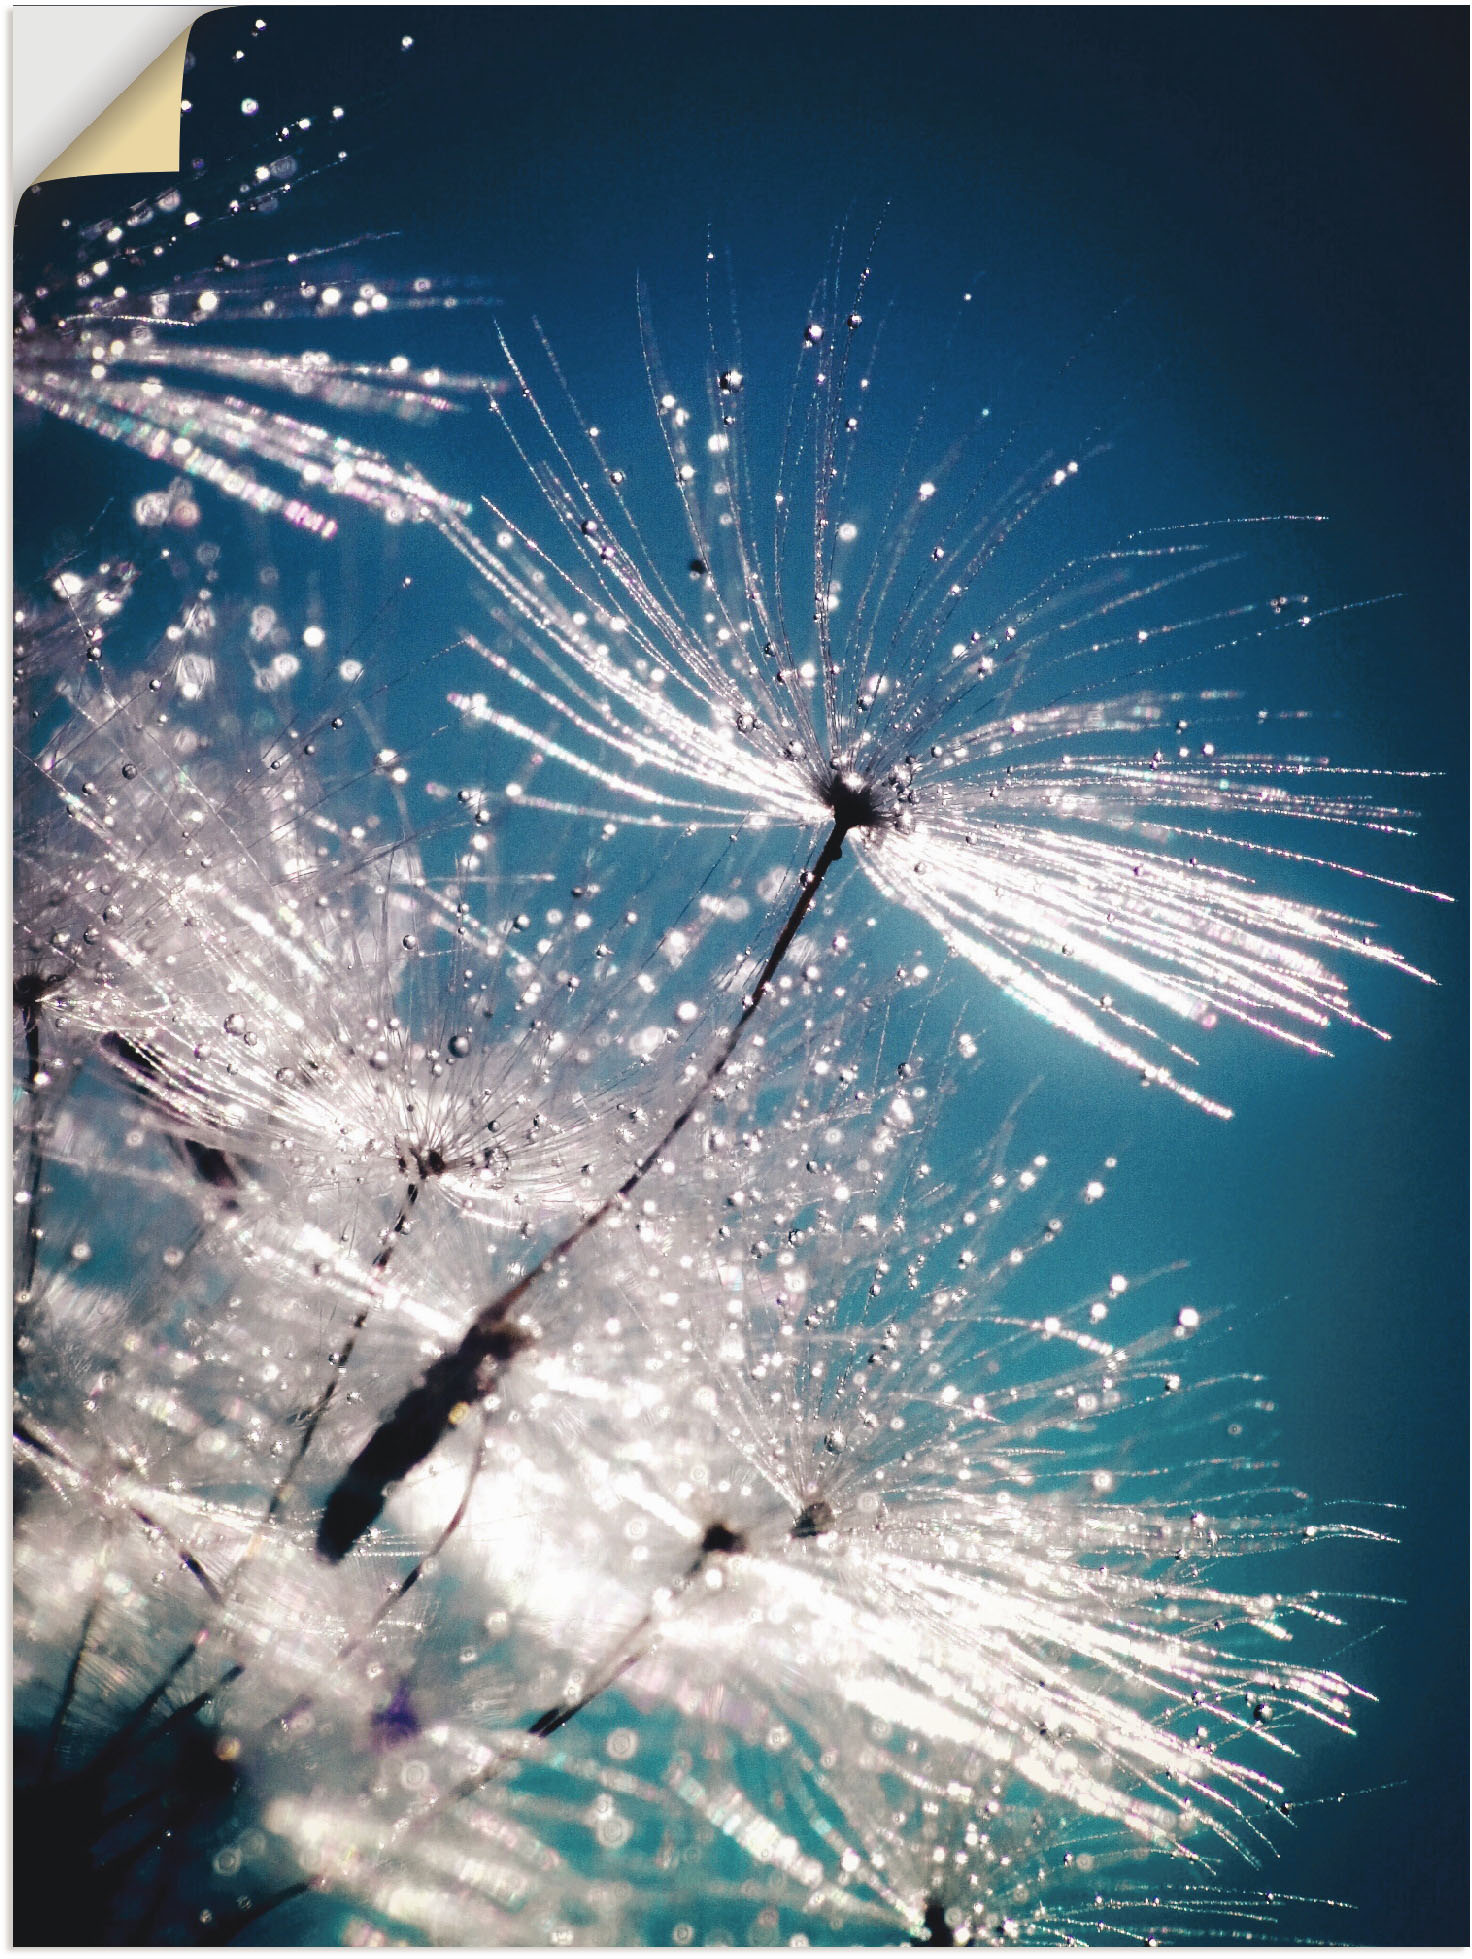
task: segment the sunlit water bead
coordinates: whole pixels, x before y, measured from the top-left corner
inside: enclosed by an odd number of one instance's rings
[[[188,710],[207,700],[194,723],[196,739],[227,740],[220,718],[251,719],[278,736],[287,726],[286,715],[269,716],[268,694],[280,694],[289,678],[291,704],[311,721],[311,705],[304,700],[305,655],[325,646],[320,582],[287,576],[258,540],[222,542],[230,531],[203,525],[203,512],[186,479],[176,476],[139,499],[107,533],[118,540],[110,550],[96,541],[47,565],[27,590],[18,593],[14,612],[16,705],[27,750],[39,754],[49,736],[64,741],[63,717],[85,715],[92,700],[125,694],[144,668],[157,683],[155,708],[188,720]],[[381,593],[401,633],[407,592],[386,580]],[[371,641],[354,625],[359,653]]]
[[[329,937],[310,908],[317,930],[310,938],[292,911],[291,841],[301,830],[290,790],[276,794],[273,783],[225,782],[211,757],[191,763],[189,749],[112,702],[95,748],[79,742],[36,790],[40,801],[31,875],[45,894],[43,915],[62,920],[47,935],[47,948],[70,959],[63,982],[54,987],[53,1014],[70,1027],[105,1037],[142,1092],[152,1088],[180,1122],[196,1121],[259,1146],[262,1138],[249,1135],[250,1068],[236,1082],[228,1042],[252,1057],[260,1043],[253,1016],[271,1021],[305,1067],[311,1045],[306,1019],[329,972],[346,984],[345,931]]]
[[[766,1802],[790,1814],[822,1764],[829,1798],[854,1840],[882,1858],[883,1844],[863,1832],[896,1812],[867,1785],[879,1767],[866,1751],[878,1739],[891,1751],[883,1770],[923,1791],[959,1752],[985,1766],[985,1801],[1041,1814],[1041,1841],[1053,1845],[1082,1819],[1094,1825],[1101,1854],[1129,1861],[1130,1844],[1187,1845],[1240,1869],[1236,1849],[1263,1849],[1253,1815],[1276,1802],[1275,1786],[1227,1759],[1212,1759],[1210,1743],[1156,1731],[1150,1716],[1193,1693],[1207,1709],[1192,1731],[1198,1736],[1244,1728],[1273,1680],[1274,1705],[1342,1718],[1344,1693],[1331,1675],[1288,1677],[1274,1661],[1227,1669],[1198,1647],[1173,1683],[1167,1676],[1182,1654],[1166,1624],[1140,1629],[1147,1589],[1072,1593],[1058,1618],[1039,1606],[1016,1567],[1000,1581],[1015,1603],[964,1582],[962,1571],[980,1572],[958,1545],[988,1535],[991,1520],[937,1504],[928,1541],[905,1540],[904,1528],[851,1546],[849,1561],[816,1596],[803,1592],[790,1565],[778,1581],[761,1555],[727,1555],[718,1607],[709,1593],[660,1620],[646,1660],[619,1684],[640,1706],[669,1701],[693,1722],[714,1721],[741,1734],[756,1754],[740,1779],[747,1791],[776,1783]],[[1181,1613],[1230,1609],[1222,1596],[1201,1588]],[[929,1871],[903,1901],[917,1920],[930,1900]],[[1068,1538],[1057,1512],[1048,1521],[1050,1564]],[[1071,1556],[1094,1558],[1110,1532],[1107,1524],[1088,1545],[1073,1539]],[[825,1531],[811,1551],[816,1561],[834,1541]],[[844,1606],[830,1616],[819,1607],[837,1596]],[[766,1663],[760,1675],[750,1656],[754,1646]],[[937,1620],[948,1628],[943,1643],[932,1635]]]
[[[262,1517],[290,1456],[290,1442],[304,1402],[313,1395],[328,1301],[321,1286],[298,1285],[295,1315],[262,1310],[270,1280],[240,1250],[238,1208],[200,1199],[214,1196],[189,1162],[176,1161],[139,1126],[113,1084],[105,1101],[94,1081],[68,1099],[48,1167],[45,1222],[29,1323],[30,1364],[16,1382],[29,1426],[42,1425],[65,1459],[104,1500],[110,1479],[150,1478],[185,1502],[213,1488],[222,1506],[248,1515],[256,1491]],[[102,1306],[82,1316],[67,1309],[72,1291],[84,1282],[101,1294]]]
[[[1338,967],[1352,955],[1408,967],[1337,912],[1279,899],[1262,882],[1274,858],[1322,869],[1289,819],[1405,827],[1321,759],[1282,754],[1267,710],[1245,755],[1205,740],[1181,757],[1179,733],[1217,710],[1193,673],[1234,679],[1259,644],[1311,616],[1294,596],[1244,589],[1231,526],[1059,545],[1052,570],[1020,543],[1085,471],[1053,458],[1033,469],[960,433],[944,468],[925,459],[953,436],[927,407],[898,476],[869,467],[857,423],[870,360],[840,308],[801,360],[775,488],[776,544],[769,547],[763,471],[741,452],[748,391],[710,386],[708,415],[655,381],[663,452],[632,485],[552,383],[540,401],[509,354],[523,397],[497,416],[525,470],[529,495],[502,494],[494,537],[448,532],[493,592],[488,683],[451,697],[470,722],[536,745],[563,768],[566,800],[621,801],[639,823],[747,818],[848,837],[875,883],[1029,1011],[1207,1110],[1228,1112],[1190,1077],[1198,1058],[1170,1038],[1173,1019],[1196,1034],[1228,1019],[1312,1048],[1352,1013]],[[694,545],[689,578],[675,576],[654,544],[671,477]],[[844,512],[866,505],[884,517],[855,524]]]
[[[312,1886],[378,1914],[401,1939],[405,1932],[442,1945],[616,1944],[624,1930],[627,1892],[617,1880],[588,1884],[568,1861],[564,1847],[582,1820],[555,1806],[539,1817],[535,1800],[513,1805],[499,1783],[455,1803],[441,1815],[416,1816],[447,1794],[437,1775],[468,1781],[484,1757],[484,1748],[472,1747],[457,1756],[445,1728],[382,1761],[369,1776],[357,1757],[351,1782],[331,1774],[333,1754],[320,1751],[327,1773],[307,1782],[305,1794],[288,1788],[272,1795],[264,1812],[269,1827],[290,1842]],[[311,1941],[310,1900],[289,1902],[268,1923],[280,1938]],[[287,1768],[312,1761],[307,1744],[286,1759]]]
[[[680,1861],[700,1873],[699,1892],[753,1912],[772,1891],[790,1912],[809,1904],[808,1888],[772,1883],[771,1868],[786,1869],[777,1831],[753,1836],[739,1885],[725,1871],[713,1877],[685,1804],[625,1767],[639,1747],[634,1730],[624,1728],[603,1747],[579,1737],[542,1744],[515,1723],[520,1700],[553,1676],[525,1618],[486,1598],[484,1586],[447,1581],[432,1562],[406,1599],[392,1586],[379,1613],[312,1693],[277,1717],[242,1723],[243,1754],[265,1825],[290,1843],[315,1888],[353,1899],[442,1943],[524,1941],[534,1935],[562,1943],[637,1943],[650,1917],[678,1895]],[[374,1569],[395,1576],[394,1545],[388,1543]],[[282,1938],[299,1919],[285,1911],[279,1921]]]
[[[437,887],[407,876],[396,891],[386,932],[372,928],[382,887],[369,886],[366,923],[349,954],[369,974],[380,961],[387,972],[356,1023],[343,1012],[343,987],[337,987],[330,1115],[338,1125],[352,1120],[363,1143],[344,1158],[343,1176],[361,1187],[372,1178],[371,1162],[381,1157],[390,1185],[415,1185],[422,1208],[400,1224],[416,1234],[428,1228],[422,1202],[464,1210],[503,1235],[536,1244],[602,1203],[630,1172],[681,1102],[708,1035],[710,1004],[691,1001],[681,966],[698,935],[684,932],[682,957],[670,956],[639,910],[626,909],[617,883],[540,873],[526,883],[486,871]],[[300,1068],[285,1086],[317,1103],[321,1080],[302,1081]]]
[[[827,1007],[814,989],[811,998],[793,998],[786,1015],[718,1083],[682,1133],[668,1142],[660,1165],[584,1239],[567,1247],[516,1303],[512,1321],[522,1346],[508,1372],[527,1389],[503,1390],[488,1456],[493,1464],[519,1456],[514,1429],[528,1419],[535,1428],[562,1423],[562,1402],[605,1397],[633,1409],[644,1370],[661,1373],[658,1333],[678,1295],[652,1294],[644,1281],[674,1267],[687,1186],[715,1181],[721,1216],[737,1220],[764,1143],[778,1144],[759,1113],[795,1069],[814,1062],[828,1074],[824,1051],[838,1052]],[[532,1266],[536,1249],[498,1251],[469,1228],[437,1232],[408,1269],[395,1264],[394,1273],[405,1289],[403,1310],[429,1341],[449,1346],[458,1314],[461,1332],[494,1294],[487,1289],[489,1251],[496,1292]],[[802,1165],[814,1159],[804,1141],[815,1119],[789,1125],[798,1141],[783,1137],[778,1175],[813,1183]],[[445,1480],[426,1471],[421,1481],[431,1508],[448,1509]],[[411,1484],[393,1515],[400,1525],[423,1510]],[[852,1085],[859,1070],[850,1068],[844,1095],[862,1096]],[[621,1302],[631,1308],[620,1317],[614,1308]],[[477,1494],[472,1517],[482,1512]]]

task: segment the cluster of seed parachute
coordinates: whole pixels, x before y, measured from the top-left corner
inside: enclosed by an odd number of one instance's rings
[[[585,854],[574,883],[517,875],[476,805],[424,797],[370,728],[289,698],[218,582],[174,591],[161,639],[132,664],[113,654],[134,601],[166,567],[64,574],[24,621],[16,975],[22,1033],[17,1325],[17,1693],[29,1817],[84,1816],[71,1932],[80,1939],[231,1937],[271,1912],[284,1939],[324,1939],[366,1923],[462,1944],[712,1936],[1015,1941],[1273,1914],[1222,1889],[1215,1867],[1265,1855],[1298,1729],[1348,1726],[1354,1690],[1283,1645],[1335,1616],[1314,1594],[1234,1590],[1231,1560],[1299,1552],[1310,1512],[1261,1477],[1245,1516],[1237,1427],[1254,1384],[1192,1376],[1193,1309],[1124,1310],[1122,1275],[1055,1315],[1008,1307],[1008,1289],[1105,1190],[1106,1165],[1068,1191],[1007,1129],[960,1170],[947,1134],[967,1071],[934,1070],[879,975],[817,911],[747,1037],[713,1079],[708,1059],[752,985],[766,907],[734,874],[674,927],[626,898],[612,846]],[[532,1274],[486,1377],[347,1556],[319,1555],[322,1508],[381,1420],[519,1272]],[[608,1209],[658,1138],[660,1158]]]
[[[1322,1660],[1336,1604],[1299,1580],[1306,1544],[1372,1535],[1277,1486],[1241,1436],[1265,1411],[1256,1381],[1201,1365],[1202,1313],[1107,1268],[1039,1310],[1052,1245],[1104,1195],[1116,1165],[1024,1146],[1025,1108],[977,1144],[973,1039],[936,1041],[921,968],[895,978],[852,927],[841,861],[1033,1013],[1220,1114],[1180,1073],[1193,1059],[1093,990],[1101,978],[1200,1028],[1230,1017],[1290,1038],[1353,1017],[1334,958],[1375,949],[1353,920],[1271,896],[1182,849],[1266,813],[1343,824],[1366,814],[1339,791],[1285,791],[1270,758],[1135,760],[1186,707],[1180,694],[1028,701],[1034,666],[1110,656],[1121,608],[1148,616],[1196,547],[1140,547],[1005,597],[954,649],[948,641],[1023,517],[1071,471],[952,509],[921,483],[846,625],[835,570],[862,308],[851,299],[809,325],[802,359],[821,363],[788,442],[816,459],[810,592],[742,528],[738,371],[712,377],[726,566],[673,394],[659,408],[692,540],[698,618],[659,579],[593,428],[599,499],[508,352],[530,434],[474,379],[157,343],[161,321],[229,316],[236,287],[181,273],[137,324],[137,297],[23,315],[23,398],[175,469],[135,512],[131,555],[74,557],[21,605],[17,655],[16,1697],[21,1831],[67,1838],[75,1876],[62,1900],[17,1886],[18,1926],[80,1943],[425,1938],[444,1943],[1027,1943],[1275,1934],[1298,1902],[1254,1890],[1305,1734],[1349,1730],[1356,1690]],[[293,584],[199,534],[198,479],[324,544],[353,519],[419,526],[469,565],[479,630],[404,663],[419,624],[408,578],[346,658]],[[308,396],[327,416],[436,416],[489,400],[542,498],[547,540],[499,510],[492,540],[422,473],[297,418],[210,392],[223,382]],[[318,303],[254,273],[236,319]],[[123,243],[173,222],[167,196],[116,227]],[[1209,639],[1260,628],[1235,611],[1196,621]],[[784,622],[814,618],[809,663]]]

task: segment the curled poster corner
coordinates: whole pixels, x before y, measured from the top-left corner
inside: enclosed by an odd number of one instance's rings
[[[184,28],[46,167],[29,179],[37,183],[94,175],[155,171],[176,173],[180,158],[180,112],[185,58],[190,31],[203,10],[169,9]],[[127,74],[127,52],[109,50],[107,60]],[[21,159],[17,158],[16,180],[23,186],[28,174]],[[85,8],[60,10],[74,15],[98,11]],[[157,15],[158,9],[115,10]],[[84,114],[90,104],[79,97],[76,104]],[[37,87],[46,88],[44,72],[37,77]]]

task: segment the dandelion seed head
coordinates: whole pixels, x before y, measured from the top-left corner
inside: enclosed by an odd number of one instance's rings
[[[785,513],[773,557],[751,510],[711,517],[687,457],[678,396],[660,394],[666,437],[707,605],[688,618],[623,510],[600,510],[574,475],[578,442],[510,354],[526,415],[513,445],[547,509],[503,530],[495,555],[461,532],[459,547],[490,588],[501,641],[480,650],[566,732],[557,761],[652,822],[655,809],[718,825],[740,812],[821,835],[825,819],[885,897],[925,918],[948,947],[1032,1014],[1211,1113],[1229,1111],[1190,1079],[1198,1057],[1170,1036],[1171,1021],[1205,1033],[1230,1020],[1316,1052],[1332,1023],[1355,1019],[1338,966],[1365,948],[1333,912],[1280,898],[1230,866],[1264,850],[1289,861],[1305,855],[1250,831],[1267,817],[1350,825],[1395,820],[1339,791],[1331,765],[1317,759],[1289,790],[1274,757],[1207,753],[1170,765],[1150,736],[1194,697],[1109,686],[1140,640],[1164,631],[1180,660],[1230,655],[1274,631],[1274,612],[1251,597],[1207,598],[1166,627],[1128,623],[1219,581],[1224,568],[1198,538],[1163,534],[1076,559],[1006,594],[1009,554],[1046,497],[1081,473],[1077,457],[1047,466],[991,507],[949,467],[912,485],[913,510],[878,533],[849,627],[830,551],[858,534],[843,505],[859,475],[834,460],[847,423],[813,373],[811,400],[799,386],[786,441],[814,454],[811,607],[800,603]],[[525,741],[528,724],[486,696],[483,721]],[[588,715],[575,696],[587,684],[617,703],[612,720]],[[565,553],[547,514],[599,547],[591,556]],[[730,668],[724,650],[746,638],[771,660]],[[728,415],[714,431],[723,461],[745,441]],[[745,456],[722,485],[761,481]],[[1180,846],[1209,835],[1217,862]],[[813,654],[792,623],[811,610]],[[596,626],[628,642],[617,659]],[[773,495],[779,514],[793,501],[787,484]],[[1132,993],[1149,1019],[1121,1004]]]

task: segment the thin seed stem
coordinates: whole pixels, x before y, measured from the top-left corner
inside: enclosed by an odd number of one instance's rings
[[[198,1637],[190,1640],[134,1711],[99,1750],[85,1772],[95,1777],[106,1774],[125,1750],[129,1740],[143,1726],[192,1658],[198,1653],[200,1643]]]
[[[374,1302],[370,1299],[364,1303],[352,1322],[347,1340],[335,1358],[332,1373],[317,1400],[305,1415],[297,1447],[274,1491],[266,1515],[266,1523],[273,1521],[291,1493],[295,1476],[312,1443],[318,1428],[331,1406],[352,1356],[358,1336],[364,1327]],[[410,1183],[404,1203],[388,1236],[373,1261],[373,1272],[378,1278],[387,1270],[400,1234],[417,1200],[419,1185]]]
[[[75,1692],[80,1671],[90,1640],[93,1623],[100,1603],[99,1596],[94,1595],[88,1605],[52,1720],[40,1780],[43,1785],[51,1780],[61,1739]]]
[[[852,821],[839,815],[775,942],[738,1018],[727,1032],[695,1088],[660,1138],[639,1160],[620,1186],[527,1272],[479,1313],[456,1350],[432,1364],[421,1380],[384,1419],[334,1489],[324,1509],[317,1537],[318,1554],[335,1563],[345,1557],[380,1514],[390,1489],[433,1451],[464,1408],[488,1393],[504,1367],[528,1342],[528,1336],[509,1323],[509,1314],[542,1275],[557,1264],[629,1197],[684,1129],[727,1066],[809,912],[826,875],[839,860]]]
[[[614,1685],[649,1652],[650,1641],[643,1637],[655,1623],[656,1611],[651,1607],[616,1647],[612,1658],[605,1664],[598,1682],[574,1701],[559,1703],[529,1723],[528,1732],[545,1740]],[[694,1559],[671,1589],[668,1603],[682,1596],[705,1571],[713,1555],[740,1555],[748,1549],[744,1535],[718,1523],[711,1525]]]
[[[29,1319],[30,1298],[34,1285],[40,1240],[40,1217],[45,1156],[41,1116],[37,1107],[42,1061],[38,986],[33,982],[18,987],[27,1058],[27,1087],[31,1105],[31,1116],[25,1189],[27,1193],[25,1234],[17,1289],[27,1304],[16,1315],[14,1329],[16,1344],[14,1364],[17,1377],[23,1372],[23,1357],[19,1342]]]
[[[574,1701],[558,1703],[530,1722],[527,1731],[538,1738],[548,1738],[596,1699],[615,1685],[647,1652],[647,1645],[636,1645],[632,1651],[624,1653],[606,1666],[595,1684]],[[654,1614],[650,1612],[645,1614],[629,1635],[626,1644],[639,1640],[652,1624]]]
[[[265,1899],[240,1910],[201,1936],[200,1943],[208,1945],[223,1945],[231,1943],[244,1931],[274,1910],[316,1888],[319,1882],[317,1878],[307,1878],[288,1885]]]

